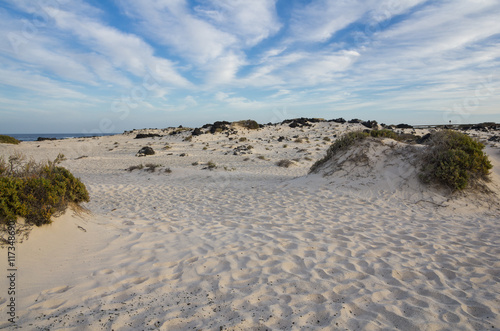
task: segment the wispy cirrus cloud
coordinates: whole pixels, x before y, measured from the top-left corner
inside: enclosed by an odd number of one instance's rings
[[[278,32],[282,26],[276,11],[276,0],[256,0],[251,2],[242,0],[227,0],[217,1],[211,0],[193,8],[200,17],[204,17],[215,26],[221,30],[236,36],[241,47],[250,47],[255,45]]]
[[[250,2],[242,1],[205,1],[190,9],[188,1],[159,1],[139,2],[124,0],[119,2],[125,13],[139,21],[139,29],[161,45],[167,48],[168,52],[190,63],[194,75],[200,79],[204,85],[215,85],[229,83],[236,78],[240,69],[248,63],[246,50],[279,31],[281,25],[276,13],[275,0],[262,0]]]
[[[293,11],[290,26],[290,41],[297,41],[310,43],[319,42],[326,42],[336,33],[354,23],[358,23],[366,26],[388,20],[397,15],[401,15],[417,5],[427,0],[412,0],[401,2],[390,0],[372,0],[364,1],[360,0],[350,1],[339,1],[319,0],[317,1],[312,1],[306,4],[297,6]]]
[[[135,35],[124,33],[114,28],[105,25],[94,19],[86,17],[81,17],[71,12],[47,8],[47,11],[52,11],[54,17],[57,25],[61,30],[67,31],[77,36],[81,42],[89,47],[94,51],[107,57],[113,66],[120,68],[138,77],[146,75],[149,71],[155,73],[157,78],[164,82],[180,86],[185,86],[189,85],[189,81],[185,79],[182,75],[178,74],[172,62],[166,59],[154,56],[154,51],[152,47]],[[159,66],[163,70],[156,70]]]

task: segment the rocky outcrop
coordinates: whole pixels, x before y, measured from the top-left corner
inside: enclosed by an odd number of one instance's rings
[[[141,157],[149,155],[154,155],[155,153],[155,152],[152,147],[147,146],[142,148],[141,148],[136,155],[136,156]]]

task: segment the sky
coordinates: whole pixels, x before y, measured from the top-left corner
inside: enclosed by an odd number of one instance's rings
[[[458,124],[500,121],[500,1],[494,0],[230,0],[3,0],[0,4],[0,133],[111,133],[143,128],[162,128],[180,125],[194,127],[220,120],[254,119],[261,123],[277,122],[298,117],[338,118],[372,120],[388,124]]]

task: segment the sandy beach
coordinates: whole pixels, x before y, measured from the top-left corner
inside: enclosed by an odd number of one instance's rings
[[[360,124],[321,122],[294,128],[285,123],[253,130],[235,126],[235,132],[207,133],[187,139],[192,133],[188,130],[173,134],[174,129],[137,131],[114,136],[24,143],[17,145],[0,144],[0,154],[6,156],[18,151],[37,160],[53,159],[61,152],[67,157],[62,165],[83,181],[90,193],[91,201],[83,205],[88,211],[69,210],[50,225],[32,229],[27,240],[17,244],[16,324],[8,323],[7,268],[7,252],[1,249],[0,268],[4,282],[0,287],[0,328],[31,330],[492,330],[500,329],[500,230],[498,202],[500,179],[500,142],[490,141],[485,149],[494,166],[488,187],[495,192],[491,200],[472,194],[451,199],[436,188],[424,186],[407,158],[403,144],[387,139],[376,145],[366,145],[366,162],[347,164],[340,171],[309,174],[311,165],[323,156],[333,141],[344,132],[367,129]],[[486,141],[499,133],[470,130],[468,134]],[[145,145],[153,148],[156,154],[143,157],[135,156]],[[155,133],[163,136],[134,139],[138,133]],[[404,129],[423,136],[429,129]],[[281,160],[291,160],[290,167],[280,167],[276,163]],[[143,164],[145,168],[128,171],[129,167]],[[147,171],[148,164],[157,165],[154,171]]]

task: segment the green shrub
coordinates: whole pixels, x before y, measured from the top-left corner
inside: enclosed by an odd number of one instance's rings
[[[129,166],[129,168],[125,169],[130,172],[134,170],[141,170],[145,167],[144,166],[143,164],[138,164],[140,165],[135,165]]]
[[[345,134],[339,138],[329,147],[325,156],[321,159],[315,162],[310,169],[310,173],[315,171],[321,166],[325,163],[334,155],[338,152],[342,150],[347,150],[351,146],[357,141],[365,140],[369,135],[368,133],[361,131],[350,132]]]
[[[145,165],[146,169],[145,170],[149,172],[153,172],[152,173],[156,171],[156,168],[161,167],[161,166],[162,165],[158,164],[149,163]]]
[[[477,180],[486,179],[492,166],[486,154],[483,153],[484,145],[463,133],[450,130],[444,130],[435,134],[428,143],[429,145],[423,156],[423,163],[420,174],[421,180],[426,183],[433,182],[447,186],[455,190],[462,190],[471,185],[477,184]]]
[[[342,150],[346,150],[356,142],[361,141],[369,137],[380,138],[388,138],[400,141],[401,137],[393,131],[385,129],[380,130],[371,130],[367,132],[363,131],[357,131],[349,132],[343,135],[336,140],[329,148],[326,155],[321,159],[315,162],[310,169],[310,173],[315,171],[335,154]]]
[[[19,195],[22,192],[24,184],[23,180],[19,178],[5,177],[0,177],[0,223],[7,223],[12,220],[15,220],[17,215],[24,215],[26,212],[26,204],[24,204]]]
[[[383,129],[381,130],[371,130],[370,132],[370,136],[375,137],[390,138],[396,140],[401,140],[401,137],[393,131],[387,129]]]
[[[260,128],[260,126],[256,121],[252,120],[243,120],[241,121],[235,122],[235,123],[248,129],[254,130]]]
[[[89,195],[85,185],[65,168],[56,166],[65,158],[61,153],[55,160],[44,165],[32,161],[24,162],[24,158],[18,155],[9,158],[10,162],[10,168],[0,174],[0,223],[6,223],[17,218],[17,216],[25,217],[27,223],[38,225],[50,223],[53,213],[64,211],[69,203],[89,202]],[[7,164],[3,161],[0,161],[3,168]]]
[[[217,169],[217,166],[214,162],[210,161],[207,163],[207,168],[211,170],[215,169],[216,167]]]
[[[0,135],[0,143],[13,144],[19,144],[20,142],[20,141],[10,136],[4,135]]]
[[[292,164],[293,166],[293,161],[287,160],[288,159],[283,159],[279,161],[276,164],[277,166],[282,167],[289,168]]]

